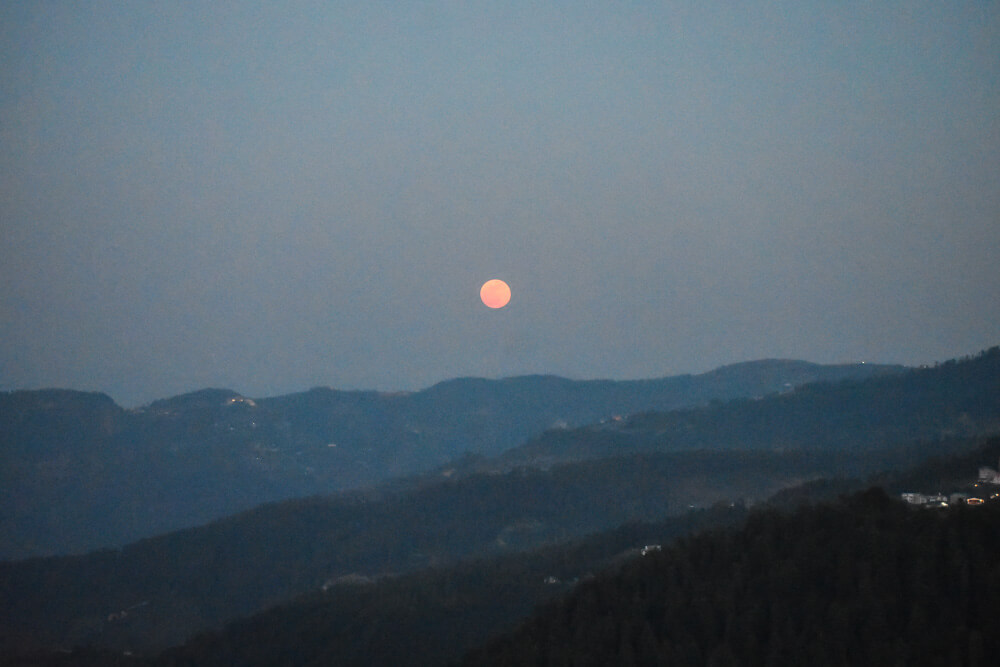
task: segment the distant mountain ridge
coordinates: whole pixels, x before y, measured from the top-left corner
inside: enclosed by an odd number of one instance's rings
[[[178,642],[189,633],[323,587],[327,583],[367,581],[450,563],[457,559],[508,553],[562,540],[629,521],[659,519],[690,507],[757,499],[808,480],[856,476],[913,466],[931,456],[955,456],[976,445],[976,434],[1000,425],[1000,347],[970,358],[894,375],[808,385],[755,400],[742,398],[668,412],[647,412],[585,428],[551,429],[524,448],[508,450],[519,457],[526,449],[533,456],[524,460],[488,459],[480,472],[458,471],[458,464],[407,484],[271,504],[205,525],[82,556],[35,559],[0,564],[0,649],[23,650],[26,637],[40,647],[66,647],[83,642],[106,647],[151,649]],[[256,415],[247,398],[208,393],[185,399],[191,414],[182,420],[165,405],[161,417],[181,431],[199,423],[191,406],[203,399],[210,405],[221,399],[238,415]],[[943,475],[973,481],[978,470],[972,459],[918,469],[920,484],[934,484]],[[539,458],[533,448],[555,442],[564,460]],[[791,427],[798,440],[768,441],[775,428]],[[807,494],[843,487],[836,479],[811,485]],[[996,461],[997,442],[994,438],[986,462]]]
[[[771,450],[821,448],[868,450],[896,442],[982,434],[1000,431],[1000,347],[994,347],[973,357],[912,370],[903,374],[886,374],[859,381],[844,380],[835,384],[811,383],[766,399],[738,398],[724,403],[665,411],[652,410],[607,423],[592,424],[573,429],[549,430],[517,447],[509,449],[494,460],[474,463],[475,470],[506,469],[620,455],[641,451],[676,451],[690,449],[760,449]]]
[[[57,390],[0,392],[0,507],[0,559],[78,552],[115,545],[207,521],[271,501],[357,488],[440,466],[466,453],[494,456],[552,427],[567,428],[642,411],[675,409],[744,396],[757,396],[783,391],[805,382],[859,378],[902,372],[903,367],[866,364],[829,365],[773,360],[727,366],[704,374],[631,381],[577,380],[541,375],[494,380],[463,378],[442,382],[419,392],[340,391],[324,387],[278,397],[250,399],[228,389],[207,389],[156,401],[137,409],[123,409],[104,394]]]

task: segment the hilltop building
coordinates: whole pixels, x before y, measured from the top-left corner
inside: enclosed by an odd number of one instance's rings
[[[978,479],[980,483],[987,483],[1000,485],[1000,473],[996,470],[992,468],[984,466],[979,468],[978,475]]]
[[[947,507],[949,503],[948,498],[941,494],[931,495],[907,492],[901,494],[902,499],[906,502],[913,505],[923,505],[935,507]]]

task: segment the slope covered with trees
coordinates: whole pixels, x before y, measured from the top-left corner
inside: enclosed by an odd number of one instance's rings
[[[502,380],[454,379],[418,392],[393,394],[318,388],[303,393],[254,400],[225,389],[208,389],[156,402],[134,410],[123,409],[105,395],[59,390],[0,392],[0,532],[0,559],[85,551],[112,546],[216,519],[266,502],[356,488],[439,466],[463,454],[495,455],[552,426],[577,426],[613,415],[652,409],[670,409],[740,396],[761,395],[814,380],[865,377],[903,370],[898,367],[862,365],[827,366],[791,361],[761,361],[725,367],[709,373],[639,381],[576,381],[550,376],[529,376]]]
[[[539,603],[559,600],[595,578],[602,580],[628,571],[659,552],[641,547],[658,543],[665,549],[679,537],[742,524],[748,514],[744,506],[726,504],[651,523],[632,524],[572,542],[523,553],[499,555],[392,577],[345,577],[289,603],[230,624],[224,630],[203,634],[181,647],[169,650],[152,663],[162,666],[253,665],[444,665],[458,660],[462,654],[499,633],[510,630]],[[946,489],[969,483],[979,466],[1000,457],[1000,438],[995,438],[970,452],[952,457],[940,457],[883,480],[885,485],[913,489],[922,482]],[[852,489],[866,488],[863,479],[814,482],[777,496],[755,510],[747,526],[767,525],[778,516],[772,510],[789,511],[808,503],[827,502]],[[59,654],[50,654],[28,664],[59,664]],[[795,543],[799,531],[793,529],[780,535],[784,543]],[[626,653],[602,664],[618,664]],[[953,448],[942,443],[941,451]]]
[[[580,578],[638,557],[642,545],[669,540],[695,531],[732,525],[746,517],[745,507],[727,505],[653,523],[633,524],[577,542],[524,553],[468,561],[446,568],[434,568],[409,575],[372,581],[347,580],[291,603],[236,622],[221,631],[198,636],[182,647],[165,652],[155,664],[163,667],[204,666],[223,664],[264,666],[276,664],[382,666],[388,667],[445,665],[460,658],[462,654],[503,629],[511,628],[540,602],[567,593]]]
[[[686,511],[690,505],[764,497],[774,490],[856,465],[826,454],[689,452],[674,454],[652,454],[572,464],[543,471],[526,469],[499,475],[479,475],[422,486],[408,492],[383,495],[352,494],[331,498],[310,498],[266,506],[210,524],[83,556],[46,558],[0,564],[0,640],[66,647],[81,643],[136,649],[159,648],[182,641],[191,633],[320,588],[325,582],[347,575],[374,577],[449,563],[461,558],[518,551],[635,521],[649,521]]]
[[[886,375],[866,380],[808,384],[792,391],[759,399],[737,399],[695,408],[637,414],[627,419],[566,430],[551,430],[481,466],[499,468],[528,465],[549,465],[557,461],[596,458],[642,450],[675,451],[681,449],[768,449],[824,448],[845,451],[866,451],[905,442],[1000,431],[1000,347],[995,347],[974,356],[896,375]]]
[[[825,429],[802,427],[800,447],[747,450],[740,444],[699,435],[702,428],[717,436],[712,424],[727,421],[735,439],[742,431],[764,433],[778,425],[799,420],[808,425],[842,404],[838,395],[875,397],[891,378],[875,377],[866,382],[808,386],[806,404],[818,406],[804,411],[794,392],[754,401],[720,403],[700,410],[638,416],[635,422],[681,419],[698,412],[708,427],[692,421],[685,433],[690,442],[713,442],[716,449],[658,452],[628,447],[599,450],[618,457],[540,468],[510,467],[469,474],[453,468],[387,490],[308,499],[261,507],[230,519],[82,557],[39,559],[0,565],[0,639],[55,647],[84,643],[126,648],[157,648],[183,641],[188,635],[316,589],[328,580],[353,573],[368,576],[407,572],[472,556],[530,548],[636,520],[654,520],[694,505],[707,505],[720,500],[758,499],[781,488],[819,477],[867,474],[877,469],[906,467],[942,446],[934,439],[865,448],[871,439],[845,447],[831,446],[859,432],[831,417]],[[905,407],[937,425],[935,434],[996,422],[1000,414],[996,349],[975,358],[898,376],[897,396],[919,396]],[[219,396],[189,396],[175,408],[187,412]],[[620,427],[613,420],[583,434],[615,434]],[[586,438],[576,441],[576,448],[590,454]],[[810,446],[809,433],[828,446]],[[558,433],[581,435],[581,431],[569,429]],[[742,415],[744,429],[732,416]],[[744,407],[759,406],[761,414]]]
[[[81,557],[47,558],[0,564],[0,650],[88,645],[147,651],[179,643],[191,634],[343,581],[398,581],[399,575],[472,558],[509,554],[628,522],[657,520],[691,506],[760,498],[774,490],[825,477],[869,474],[875,470],[905,468],[930,455],[951,455],[969,450],[972,440],[941,435],[982,432],[999,421],[997,348],[972,358],[898,376],[898,384],[884,384],[891,378],[876,377],[865,382],[807,386],[805,403],[797,399],[798,390],[752,401],[737,400],[673,413],[650,413],[619,421],[612,419],[586,430],[552,430],[575,462],[561,463],[558,457],[470,470],[456,464],[408,482],[379,489],[268,505],[212,524]],[[894,399],[884,421],[874,420],[861,400],[878,400],[886,391]],[[767,445],[765,435],[797,422],[796,440]],[[607,440],[634,431],[640,446],[607,446]],[[176,409],[187,411],[219,396],[187,396]],[[680,423],[688,447],[659,439]],[[807,486],[806,495],[838,488],[838,482]],[[918,441],[886,441],[894,433],[918,433]],[[901,427],[909,414],[924,425],[911,432]],[[863,417],[836,415],[837,410],[854,405]],[[753,448],[738,437],[745,431],[761,446]],[[238,399],[231,408],[253,408]],[[715,440],[728,432],[734,440]]]
[[[835,505],[807,508],[789,515],[772,512],[755,513],[740,530],[705,533],[636,561],[622,571],[582,583],[570,596],[547,605],[516,631],[467,656],[464,665],[811,665],[959,665],[984,666],[993,664],[1000,648],[1000,567],[1000,503],[935,512],[912,509],[874,489]]]

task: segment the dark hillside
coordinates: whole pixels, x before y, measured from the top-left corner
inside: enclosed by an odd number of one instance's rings
[[[1000,347],[994,347],[976,356],[895,375],[876,377],[863,381],[845,380],[837,383],[810,383],[790,392],[757,400],[739,399],[691,409],[643,413],[621,421],[558,431],[550,430],[522,446],[510,450],[495,460],[477,464],[479,468],[499,468],[528,465],[549,465],[555,461],[605,457],[638,450],[723,449],[778,449],[818,448],[863,451],[881,448],[895,443],[988,433],[1000,430]]]
[[[188,634],[320,588],[326,581],[347,575],[378,576],[449,563],[461,558],[523,550],[634,521],[649,521],[686,511],[689,506],[760,498],[777,489],[852,467],[857,463],[826,455],[787,453],[688,452],[644,455],[556,467],[549,471],[527,470],[449,480],[380,498],[356,494],[333,498],[312,498],[265,506],[212,524],[142,541],[122,548],[85,555],[0,563],[0,642],[21,640],[25,645],[66,646],[82,643],[134,649],[158,648],[183,641]],[[111,617],[127,609],[126,617]]]
[[[745,507],[722,505],[653,523],[631,524],[572,543],[544,548],[533,552],[472,561],[402,577],[366,582],[351,579],[325,591],[233,624],[224,631],[201,636],[184,647],[167,652],[163,664],[172,665],[259,665],[287,663],[305,665],[442,665],[455,660],[464,650],[509,627],[533,605],[566,595],[580,581],[586,581],[596,572],[601,578],[644,559],[639,547],[652,544],[666,545],[683,535],[735,525],[748,515]],[[958,480],[970,480],[979,466],[1000,456],[1000,437],[977,443],[940,443],[939,451],[968,452],[918,465],[915,469],[884,478],[886,483],[908,485],[914,475],[921,476],[932,465]],[[849,489],[866,488],[863,480],[840,480],[808,484],[799,493],[780,493],[766,505],[783,511],[795,509],[805,502],[830,502]],[[789,532],[784,538],[793,542],[795,533]]]
[[[359,488],[438,467],[464,454],[495,455],[548,428],[578,426],[616,415],[697,405],[711,400],[767,394],[801,382],[844,377],[866,377],[903,370],[899,367],[862,365],[824,366],[804,362],[766,361],[727,367],[710,373],[640,381],[576,381],[550,376],[530,376],[501,380],[461,379],[444,382],[419,392],[394,394],[321,388],[274,398],[251,399],[225,389],[208,389],[158,401],[137,410],[123,410],[105,395],[57,390],[0,392],[0,530],[0,559],[80,552],[117,545],[229,515],[266,502]]]
[[[621,571],[584,582],[566,598],[546,605],[518,630],[469,655],[463,665],[477,665],[863,665],[992,665],[1000,648],[1000,559],[1000,503],[933,512],[908,508],[876,489],[834,505],[808,508],[787,516],[771,512],[754,514],[741,530],[703,534],[634,562]]]
[[[679,536],[741,522],[748,511],[741,505],[721,504],[708,510],[698,510],[652,523],[631,523],[611,531],[530,552],[500,554],[404,575],[383,577],[354,574],[337,578],[294,601],[230,624],[225,630],[204,634],[182,647],[166,652],[159,665],[310,665],[331,664],[362,665],[440,665],[457,659],[462,653],[498,633],[510,629],[537,604],[569,593],[578,581],[586,581],[596,572],[601,578],[641,559],[641,546],[655,544],[666,546]],[[912,471],[884,478],[883,483],[908,485],[914,476],[924,476],[931,465],[957,481],[972,479],[979,466],[1000,457],[1000,439],[994,438],[967,453],[922,464]],[[828,501],[853,488],[864,488],[864,481],[845,479],[810,483],[769,500],[766,506],[783,509],[799,508],[803,502]],[[939,443],[938,452],[968,452],[973,442]],[[73,664],[42,659],[30,664]],[[782,538],[793,543],[798,533],[788,532]]]
[[[156,663],[159,667],[204,666],[226,664],[243,666],[294,665],[345,665],[369,667],[437,666],[458,660],[465,651],[481,643],[500,630],[511,628],[540,602],[567,593],[578,579],[636,558],[642,546],[654,542],[665,542],[698,530],[733,525],[746,515],[744,507],[705,509],[652,524],[633,524],[572,544],[551,547],[534,552],[466,562],[450,568],[437,568],[401,577],[370,581],[348,580],[296,601],[234,623],[223,631],[199,636],[184,646],[166,652]]]

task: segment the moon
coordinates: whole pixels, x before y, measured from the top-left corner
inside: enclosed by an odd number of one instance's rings
[[[491,279],[484,283],[480,290],[480,297],[483,303],[488,307],[492,309],[501,309],[509,303],[511,296],[511,291],[509,285],[502,280],[496,279]]]

